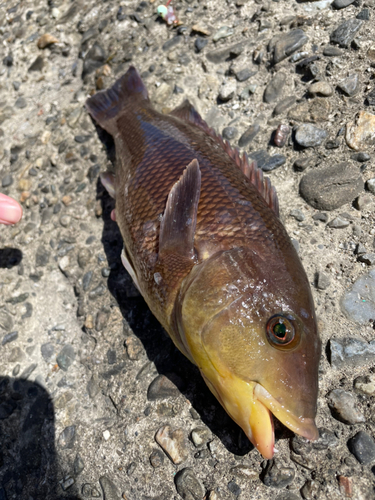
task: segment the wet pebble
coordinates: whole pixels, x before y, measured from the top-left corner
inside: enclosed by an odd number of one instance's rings
[[[76,437],[76,425],[72,425],[67,427],[60,433],[58,440],[59,445],[60,449],[72,449],[74,446],[75,441]]]
[[[175,481],[176,489],[180,496],[185,500],[202,500],[205,493],[205,490],[202,483],[197,477],[193,469],[189,467],[183,469],[177,473],[175,477]]]
[[[328,404],[333,416],[339,420],[346,424],[355,424],[367,421],[364,416],[357,407],[357,402],[353,395],[346,391],[340,389],[336,389],[329,392],[327,396]]]
[[[148,400],[151,401],[168,398],[177,398],[181,394],[178,385],[181,386],[182,384],[182,379],[178,375],[174,374],[169,374],[168,377],[161,374],[156,377],[151,383],[148,389],[147,396]]]
[[[295,135],[295,139],[297,143],[301,146],[306,147],[315,147],[320,145],[324,140],[327,136],[327,132],[323,129],[317,127],[311,124],[301,124],[297,129]]]
[[[157,432],[155,436],[156,441],[164,451],[173,463],[177,465],[181,463],[188,459],[189,454],[185,436],[185,431],[181,428],[173,430],[171,428],[169,425],[163,425]]]
[[[348,447],[350,451],[360,463],[365,465],[370,463],[375,460],[375,443],[373,438],[369,434],[364,431],[360,431],[348,441]]]
[[[331,43],[337,44],[345,48],[349,46],[363,25],[363,21],[355,18],[351,18],[346,20],[342,23],[331,33],[330,38]]]
[[[276,488],[284,488],[289,485],[293,482],[295,476],[295,472],[294,468],[285,466],[281,463],[274,459],[269,461],[263,480],[264,484],[269,487]]]
[[[307,203],[319,210],[333,210],[345,204],[353,201],[363,190],[363,181],[358,168],[348,163],[341,163],[312,170],[305,174],[301,180],[300,185],[300,193]]]
[[[76,355],[73,346],[70,344],[66,344],[68,345],[65,345],[57,356],[56,361],[59,366],[63,371],[67,371],[74,361]]]
[[[331,365],[336,369],[340,369],[345,366],[362,366],[364,363],[373,362],[375,358],[375,340],[368,343],[367,342],[357,338],[350,338],[338,339],[331,339],[329,345]],[[342,307],[347,304],[342,300]],[[356,298],[358,298],[358,294],[356,294]]]
[[[367,274],[359,277],[353,285],[351,289],[346,292],[342,299],[341,304],[343,310],[351,320],[368,325],[370,320],[374,321],[375,317],[375,269]]]

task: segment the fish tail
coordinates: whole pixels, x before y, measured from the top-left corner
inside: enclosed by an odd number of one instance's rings
[[[86,101],[86,107],[91,116],[100,127],[112,134],[112,128],[111,123],[113,118],[117,116],[127,105],[130,99],[148,100],[148,92],[137,70],[131,65],[126,73],[114,83],[112,87],[104,91],[100,91]]]

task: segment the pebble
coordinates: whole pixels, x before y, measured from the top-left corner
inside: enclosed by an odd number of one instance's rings
[[[194,445],[194,446],[198,448],[205,445],[210,441],[212,440],[212,435],[211,431],[207,428],[201,427],[196,427],[198,428],[194,428],[191,432],[191,439]]]
[[[311,156],[309,157],[302,157],[297,159],[294,163],[294,169],[301,172],[305,170],[309,167],[311,167],[315,166],[317,162],[317,158],[315,156]]]
[[[185,431],[180,428],[173,431],[169,425],[163,425],[157,432],[155,436],[156,441],[164,451],[168,457],[174,464],[178,465],[187,460],[189,455],[186,441],[185,436]]]
[[[367,179],[366,185],[367,189],[373,194],[375,195],[375,178],[373,178],[368,180]]]
[[[357,407],[357,402],[353,395],[346,391],[340,389],[336,389],[329,392],[327,396],[328,404],[331,410],[333,416],[342,422],[346,424],[354,424],[361,423],[366,421],[365,417],[362,412],[361,413]]]
[[[234,139],[238,134],[238,129],[234,127],[230,126],[226,127],[222,130],[222,138],[230,141]]]
[[[249,127],[241,136],[238,142],[239,147],[242,148],[246,147],[254,138],[258,133],[260,131],[260,127],[258,123],[255,123]]]
[[[281,100],[276,106],[273,111],[273,115],[276,116],[280,114],[282,114],[288,109],[295,104],[296,100],[296,96],[288,96]]]
[[[207,52],[206,56],[209,61],[217,64],[225,61],[229,58],[239,56],[243,51],[245,46],[243,42],[213,51]]]
[[[208,39],[201,37],[197,37],[194,44],[196,52],[198,53],[202,51],[207,45],[208,43]]]
[[[324,140],[327,136],[327,132],[323,129],[317,127],[311,124],[301,124],[297,129],[295,135],[295,139],[297,143],[301,146],[306,147],[315,147],[320,145]]]
[[[362,152],[358,152],[360,153],[353,153],[355,154],[351,155],[351,159],[352,159],[361,163],[369,161],[371,158],[371,157],[368,153]],[[369,182],[368,180],[367,182]]]
[[[235,497],[239,497],[242,491],[239,485],[233,480],[228,483],[228,489]]]
[[[289,135],[290,131],[290,129],[288,125],[284,124],[279,124],[275,132],[274,137],[274,144],[278,147],[282,147],[285,145]]]
[[[321,271],[320,270],[317,274],[316,281],[316,288],[320,290],[325,290],[330,286],[331,280],[330,276],[326,274]]]
[[[213,41],[216,42],[220,40],[221,39],[226,38],[234,34],[234,29],[227,26],[222,26],[224,27],[219,28],[219,30],[215,32],[215,33],[212,38]]]
[[[120,495],[117,488],[113,482],[107,477],[106,476],[102,476],[99,478],[99,482],[102,488],[103,492],[104,500],[120,500]]]
[[[11,174],[6,174],[2,179],[2,187],[5,188],[11,186],[13,184],[14,180]]]
[[[93,375],[87,384],[87,391],[89,395],[90,398],[93,399],[99,394],[100,390],[100,388],[97,382],[97,380],[95,376]]]
[[[155,450],[157,449],[153,450],[149,458],[152,467],[157,468],[163,465],[164,461],[164,456],[160,450]]]
[[[333,7],[337,9],[340,9],[345,8],[353,3],[356,0],[334,0],[332,4]]]
[[[249,153],[249,157],[257,162],[257,166],[264,171],[270,171],[275,169],[285,164],[286,160],[285,156],[280,154],[271,156],[269,154],[266,150],[260,150],[253,152]]]
[[[173,89],[170,85],[165,82],[162,82],[161,84],[156,90],[153,97],[153,101],[157,104],[163,104],[168,101],[169,97],[172,95]]]
[[[359,84],[358,74],[354,73],[356,74],[351,75],[343,80],[337,84],[337,87],[348,96],[350,97],[356,94],[358,90],[358,82]]]
[[[16,101],[15,103],[15,107],[19,109],[25,109],[23,108],[27,107],[27,102],[25,98],[23,97],[19,97]]]
[[[375,253],[367,253],[359,255],[357,260],[360,262],[364,263],[367,265],[371,266],[375,264]]]
[[[179,471],[176,475],[174,480],[175,480],[176,489],[180,496],[185,500],[202,500],[205,494],[205,490],[203,485],[196,475],[193,469],[188,467]]]
[[[316,82],[311,85],[310,86],[308,90],[311,95],[316,95],[324,97],[329,97],[333,95],[333,90],[331,86],[328,82],[322,81],[318,81],[320,82]]]
[[[346,132],[345,137],[347,145],[351,148],[358,151],[364,150],[375,143],[375,115],[369,113],[365,111],[360,111],[355,117],[354,121],[346,124]]]
[[[368,8],[364,8],[366,9],[362,9],[357,15],[356,18],[359,19],[367,21],[370,19],[370,10]]]
[[[74,361],[76,355],[73,346],[70,344],[66,344],[59,353],[56,358],[56,361],[59,366],[63,371],[67,371]]]
[[[105,51],[102,47],[98,42],[94,42],[93,46],[90,49],[86,54],[83,63],[82,76],[82,80],[88,75],[92,73],[97,69],[104,65],[107,58],[107,55]]]
[[[333,57],[339,57],[343,55],[343,51],[338,47],[337,47],[329,45],[325,46],[323,50],[323,54],[324,56]]]
[[[278,497],[277,495],[276,500],[300,500],[300,496],[295,494],[291,492],[282,492]]]
[[[42,344],[41,347],[41,352],[42,356],[46,362],[49,362],[52,357],[55,353],[55,348],[53,344],[49,342],[48,343]]]
[[[331,166],[327,166],[309,171],[302,178],[300,184],[300,193],[307,203],[319,210],[334,210],[345,204],[353,201],[363,190],[363,181],[358,168],[348,163],[339,163]]]
[[[232,70],[236,77],[237,81],[241,82],[245,81],[249,79],[257,73],[257,71],[252,70],[249,68],[242,68],[244,69],[234,71]]]
[[[139,359],[144,352],[144,350],[143,346],[141,342],[138,338],[134,336],[129,336],[124,342],[124,344],[126,348],[129,359],[133,361]],[[102,331],[105,325],[104,324],[99,326]],[[156,395],[156,387],[153,389]],[[150,390],[152,383],[151,384],[149,390]],[[97,327],[96,329],[99,331]]]
[[[350,225],[350,221],[339,216],[338,216],[328,223],[328,227],[336,229],[342,229],[347,227]]]
[[[18,331],[14,331],[4,335],[1,345],[5,345],[9,343],[13,342],[13,341],[18,339]]]
[[[280,96],[282,92],[284,85],[286,81],[286,77],[285,73],[281,72],[276,73],[276,74],[268,84],[265,89],[263,97],[264,102],[271,103],[277,100]]]
[[[180,35],[178,35],[171,38],[164,43],[162,47],[162,50],[166,52],[170,51],[170,50],[178,45],[183,41],[184,37]]]
[[[353,384],[355,391],[369,396],[373,396],[375,393],[375,375],[371,373],[372,374],[357,377],[354,381]]]
[[[359,431],[357,434],[348,441],[348,447],[350,451],[361,464],[366,465],[374,461],[375,459],[375,444],[374,440],[370,435],[363,431]]]
[[[236,93],[237,87],[236,81],[234,80],[230,80],[221,85],[218,96],[221,101],[226,102],[232,99]]]
[[[37,47],[40,49],[44,49],[50,45],[58,43],[58,39],[52,35],[47,33],[45,33],[38,39],[37,43]]]
[[[348,337],[343,339],[331,339],[329,344],[330,356],[330,361],[332,366],[337,369],[347,366],[361,366],[364,364],[372,362],[375,360],[375,340],[368,343],[360,339]]]
[[[346,498],[351,498],[353,495],[353,478],[340,475],[339,474],[338,478],[340,493]]]
[[[303,486],[300,491],[301,491],[302,496],[305,500],[309,500],[318,499],[321,488],[320,482],[312,480],[308,480]]]
[[[302,29],[295,29],[284,35],[280,36],[276,42],[274,46],[273,53],[273,61],[275,65],[280,62],[298,50],[306,44],[308,40],[308,38],[305,33]]]
[[[151,383],[148,389],[147,396],[148,400],[151,401],[168,398],[177,398],[181,393],[177,386],[182,384],[182,379],[177,375],[172,373],[167,376],[161,374],[156,377]]]
[[[59,445],[60,449],[72,449],[74,446],[76,435],[76,425],[72,425],[67,427],[60,433],[58,440]]]
[[[375,319],[375,268],[373,270],[357,279],[350,290],[346,292],[341,301],[341,306],[344,313],[352,320],[361,324],[369,324],[370,321]]]
[[[293,482],[295,476],[295,472],[294,468],[285,466],[280,463],[275,459],[269,461],[263,480],[264,484],[269,487],[276,488],[285,488]]]
[[[42,71],[42,70],[44,66],[44,60],[42,56],[38,56],[30,66],[28,70],[30,72]]]
[[[346,20],[342,23],[331,33],[330,38],[331,43],[337,44],[345,48],[349,47],[351,43],[355,37],[358,33],[362,26],[364,21],[355,18],[351,18]]]

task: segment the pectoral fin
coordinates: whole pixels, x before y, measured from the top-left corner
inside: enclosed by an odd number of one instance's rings
[[[169,193],[165,210],[160,228],[159,247],[159,259],[172,253],[192,260],[195,256],[194,241],[201,184],[201,175],[198,162],[195,158],[185,169],[182,176],[174,185]]]

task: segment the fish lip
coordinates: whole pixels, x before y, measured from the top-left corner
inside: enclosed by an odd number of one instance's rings
[[[316,441],[319,437],[319,432],[317,427],[313,418],[294,415],[291,411],[287,409],[276,399],[260,384],[256,382],[254,389],[254,397],[261,403],[284,425],[296,434],[300,435],[310,441]]]

